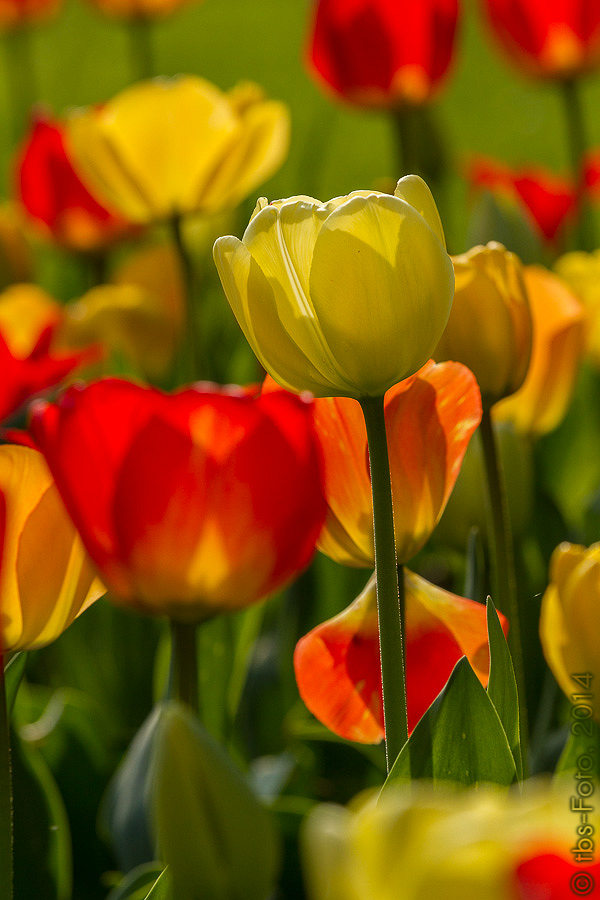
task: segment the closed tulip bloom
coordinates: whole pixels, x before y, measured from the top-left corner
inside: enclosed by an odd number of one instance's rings
[[[294,666],[299,692],[308,709],[328,728],[343,738],[364,743],[376,743],[384,739],[383,708],[375,580],[374,575],[357,599],[343,612],[315,628],[298,642],[294,656]],[[445,685],[455,665],[463,655],[467,656],[481,682],[487,684],[489,661],[487,642],[486,611],[483,605],[450,593],[405,569],[405,620],[407,705],[409,731],[411,731]]]
[[[385,398],[385,414],[391,474],[397,561],[402,564],[414,556],[426,542],[442,514],[455,482],[468,444],[481,419],[481,399],[475,379],[470,371],[458,363],[434,364],[430,362],[415,375],[390,389]],[[366,430],[360,407],[349,398],[315,400],[315,426],[323,454],[328,513],[318,546],[321,551],[337,562],[346,565],[372,567],[374,562],[373,517]]]
[[[596,719],[600,722],[600,698],[596,689],[600,678],[600,638],[598,632],[598,624],[600,608],[600,544],[594,544],[588,548],[563,542],[553,553],[550,565],[550,581],[542,600],[540,624],[540,636],[546,660],[556,680],[567,697],[583,688],[572,679],[575,673],[590,673],[594,687],[590,692],[589,703]]]
[[[309,197],[295,197],[270,203],[260,201],[241,241],[232,236],[217,239],[214,249],[215,260],[227,298],[245,335],[261,364],[281,386],[293,391],[309,390],[316,396],[378,397],[394,384],[414,373],[427,361],[444,328],[452,301],[454,280],[451,261],[447,254],[439,216],[429,189],[419,177],[409,176],[400,180],[394,196],[376,192],[358,191],[323,204]]]
[[[237,204],[278,169],[287,155],[289,140],[289,115],[284,104],[265,99],[262,90],[255,84],[241,84],[226,94],[207,81],[193,76],[181,76],[173,79],[156,79],[132,85],[104,105],[75,113],[68,123],[68,148],[78,172],[91,190],[127,218],[139,223],[150,223],[194,212],[212,213]]]
[[[558,275],[567,282],[584,306],[586,316],[585,337],[585,351],[587,356],[596,368],[600,368],[600,250],[589,253],[578,251],[571,252],[559,258],[555,263],[554,268]]]
[[[517,392],[497,404],[493,410],[494,420],[511,421],[520,432],[535,436],[539,436],[551,431],[562,421],[571,399],[584,347],[585,333],[585,311],[580,301],[561,278],[539,266],[525,267],[524,276],[533,320],[533,340],[530,364],[525,380]]]
[[[532,338],[532,320],[521,262],[515,254],[506,250],[501,244],[493,242],[485,246],[477,246],[466,253],[453,258],[456,282],[455,298],[447,327],[433,355],[438,361],[451,359],[462,362],[472,370],[480,386],[484,407],[489,406],[516,391],[524,381],[529,366]]]
[[[182,621],[195,622],[222,611],[239,609],[275,591],[310,562],[324,516],[319,453],[313,432],[311,404],[280,392],[257,398],[239,390],[189,388],[172,395],[116,379],[105,379],[83,388],[71,387],[53,405],[41,402],[34,407],[31,429],[55,476],[60,492],[90,554],[117,601],[149,613],[164,614]]]
[[[595,0],[483,0],[492,29],[511,59],[528,74],[542,78],[568,79],[595,68],[600,62],[600,8]]]
[[[462,900],[466,897],[488,900],[564,900],[579,893],[573,889],[578,873],[589,874],[588,888],[599,875],[600,865],[574,863],[571,851],[575,838],[567,793],[559,788],[551,788],[547,783],[528,781],[524,790],[507,791],[490,784],[460,791],[420,782],[385,790],[380,798],[362,794],[347,808],[325,803],[313,809],[305,825],[303,845],[309,900],[442,900]],[[598,813],[592,813],[588,819],[598,828]],[[582,889],[579,894],[592,897],[594,893]]]
[[[68,515],[42,455],[29,447],[4,444],[0,449],[0,492],[4,501],[4,514],[0,529],[4,537],[0,559],[0,601],[1,621],[0,644],[4,652],[41,647],[55,640],[79,614],[105,591]]]
[[[75,171],[65,146],[64,123],[39,114],[34,120],[31,130],[20,151],[16,167],[16,192],[27,214],[47,236],[70,249],[78,251],[92,251],[101,249],[125,235],[131,228],[131,224],[104,206],[88,189]]]
[[[326,86],[345,99],[359,105],[394,107],[404,105],[419,105],[429,100],[442,83],[452,60],[458,15],[458,0],[422,0],[416,3],[409,0],[317,0],[308,55],[310,65]]]

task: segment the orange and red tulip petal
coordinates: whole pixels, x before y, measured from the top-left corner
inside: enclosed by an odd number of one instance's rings
[[[552,853],[543,853],[520,862],[514,873],[514,882],[515,900],[568,900],[575,896],[597,896],[593,884],[600,884],[600,863],[579,864]]]
[[[300,694],[308,708],[324,725],[343,738],[364,743],[375,743],[384,738],[375,581],[373,576],[360,596],[342,613],[315,628],[298,642],[294,658],[295,673]],[[409,727],[411,731],[444,686],[456,662],[465,654],[482,683],[487,684],[489,661],[487,642],[486,610],[482,605],[450,593],[405,570],[405,610],[407,704]],[[500,617],[506,630],[506,618]]]

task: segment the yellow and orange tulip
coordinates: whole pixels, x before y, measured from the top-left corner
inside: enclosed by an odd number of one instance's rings
[[[3,498],[4,513],[2,525],[3,539],[0,570],[1,647],[3,652],[41,647],[55,640],[74,619],[105,592],[61,499],[42,454],[28,447],[16,445],[2,445],[0,449],[0,493]]]
[[[533,324],[533,338],[531,358],[525,381],[515,393],[494,406],[493,413],[494,419],[512,421],[518,431],[534,436],[542,435],[554,429],[564,417],[571,398],[585,340],[585,312],[583,306],[570,288],[561,278],[539,266],[529,266],[524,269],[524,278],[529,300]]]
[[[194,76],[181,76],[176,78],[148,80],[131,86],[100,107],[92,107],[74,114],[67,124],[67,143],[70,157],[80,176],[94,194],[131,221],[143,224],[164,220],[194,212],[212,213],[237,204],[278,169],[287,154],[289,139],[289,113],[282,103],[266,99],[257,84],[243,84],[226,94],[209,82]]]
[[[558,275],[568,283],[583,304],[587,318],[585,343],[586,347],[586,354],[596,368],[600,368],[600,249],[590,253],[577,251],[566,254],[556,262],[554,268]]]
[[[493,242],[485,246],[478,246],[453,259],[455,275],[455,297],[448,323],[439,343],[432,355],[437,361],[454,360],[462,362],[472,370],[480,386],[483,402],[486,407],[513,393],[522,385],[528,370],[532,340],[532,321],[521,262],[515,254],[506,250],[501,244]]]

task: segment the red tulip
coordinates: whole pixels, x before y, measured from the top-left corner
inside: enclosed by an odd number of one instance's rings
[[[34,408],[31,428],[87,549],[117,600],[148,612],[194,622],[221,610],[241,608],[276,590],[309,563],[325,515],[318,448],[313,432],[311,404],[282,392],[255,398],[246,393],[199,385],[171,395],[116,379],[105,379],[82,388],[70,387],[55,404],[39,403]]]
[[[419,105],[429,100],[444,78],[452,59],[458,14],[458,0],[420,0],[416,2],[397,0],[318,0],[309,43],[309,63],[328,87],[348,101],[367,106]]]
[[[99,249],[121,237],[132,228],[130,224],[105,208],[93,197],[77,175],[68,156],[61,123],[44,116],[37,116],[17,162],[17,193],[28,214],[48,231],[53,239],[71,249],[81,251],[91,251]]]
[[[298,642],[294,657],[295,672],[300,695],[311,712],[331,730],[343,738],[364,743],[378,743],[384,736],[382,692],[375,582],[373,576],[360,596],[343,612],[315,628]],[[466,654],[482,684],[487,684],[489,661],[487,639],[486,610],[483,605],[442,590],[409,571],[404,569],[405,589],[406,676],[408,724],[410,732],[444,686],[457,661]],[[501,617],[505,629],[506,620]]]
[[[62,0],[0,0],[0,28],[7,30],[42,21],[53,16],[62,5]]]
[[[42,391],[59,383],[72,371],[97,352],[88,350],[75,353],[59,353],[50,349],[56,326],[48,326],[41,333],[34,347],[25,356],[15,355],[0,331],[0,368],[2,375],[0,382],[0,423],[18,410],[26,401]]]
[[[578,864],[552,853],[544,853],[525,860],[518,865],[514,874],[515,886],[515,900],[570,900],[576,896],[597,897],[600,890],[600,863],[592,861],[588,863],[584,861]]]
[[[600,63],[600,6],[596,0],[484,0],[489,21],[496,35],[511,59],[528,74],[544,78],[571,78],[595,67]]]
[[[576,190],[569,180],[556,175],[538,166],[515,170],[501,163],[480,157],[471,163],[468,169],[468,179],[475,186],[499,193],[516,202],[524,211],[542,237],[551,244],[556,241],[575,213],[577,206]]]

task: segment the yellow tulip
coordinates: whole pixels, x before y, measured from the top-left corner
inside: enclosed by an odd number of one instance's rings
[[[585,338],[585,313],[582,304],[562,279],[539,266],[529,266],[523,271],[528,294],[533,324],[533,343],[530,363],[525,380],[518,391],[494,406],[493,416],[496,421],[512,421],[518,431],[535,436],[544,434],[554,429],[564,417],[572,395]]]
[[[546,853],[556,855],[568,867],[569,851],[574,842],[573,813],[569,812],[568,799],[560,789],[553,790],[544,784],[530,784],[523,795],[488,786],[473,790],[434,789],[429,784],[414,782],[409,789],[387,790],[378,802],[371,796],[361,796],[348,809],[328,803],[319,806],[310,814],[304,828],[303,847],[309,897],[313,900],[461,900],[468,896],[482,900],[511,900],[520,895],[514,877],[519,865]]]
[[[260,200],[241,241],[231,236],[218,239],[214,248],[215,260],[227,298],[247,339],[260,362],[280,385],[294,391],[308,390],[317,396],[375,397],[420,368],[430,356],[444,328],[452,301],[454,278],[437,209],[427,185],[417,176],[408,176],[399,182],[394,195],[362,190],[324,203],[303,195],[273,202]]]
[[[152,378],[159,378],[167,370],[178,344],[184,321],[185,309],[184,289],[181,271],[176,253],[170,245],[164,244],[146,248],[129,258],[113,275],[114,284],[93,288],[77,301],[64,307],[65,318],[60,331],[62,342],[69,347],[84,347],[97,343],[133,364],[136,370]]]
[[[569,697],[574,693],[581,694],[584,689],[581,684],[572,679],[575,674],[591,673],[593,680],[589,703],[595,718],[600,722],[600,633],[598,627],[600,616],[600,543],[587,547],[563,543],[554,550],[550,565],[550,583],[543,596],[540,623],[540,636],[546,660],[563,692]]]
[[[516,391],[524,381],[529,364],[532,339],[532,321],[520,259],[500,244],[493,241],[486,246],[476,246],[466,253],[453,258],[456,282],[454,303],[447,327],[433,355],[436,361],[451,360],[462,362],[472,370],[480,386],[484,406],[489,406]]]
[[[174,79],[157,79],[134,84],[101,107],[93,107],[74,114],[67,124],[67,142],[72,162],[92,192],[131,221],[148,223],[198,211],[210,213],[235,205],[275,172],[287,154],[289,139],[289,115],[284,104],[266,99],[257,85],[242,85],[227,94],[205,80],[192,76],[182,76]]]
[[[0,294],[0,332],[13,356],[23,360],[31,354],[42,334],[48,328],[55,328],[61,321],[63,316],[62,307],[42,289],[33,284],[17,284],[9,287]]]
[[[555,270],[571,287],[583,304],[587,315],[586,340],[586,354],[595,367],[600,368],[600,249],[590,253],[586,253],[582,251],[571,252],[561,257],[555,264]]]
[[[0,448],[0,596],[1,621],[0,644],[3,651],[39,648],[55,640],[74,619],[105,592],[84,549],[81,541],[67,513],[42,455],[29,447],[3,444]]]

